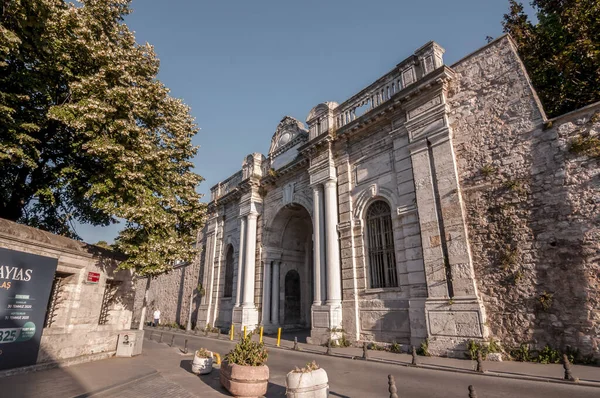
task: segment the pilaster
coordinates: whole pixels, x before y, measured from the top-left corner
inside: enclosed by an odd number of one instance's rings
[[[419,93],[406,103],[406,126],[409,136],[409,148],[413,168],[416,200],[419,220],[428,297],[415,303],[415,312],[420,306],[424,307],[430,352],[441,355],[460,355],[466,341],[470,339],[482,339],[486,336],[484,308],[475,288],[474,273],[466,233],[466,228],[452,139],[452,132],[448,123],[446,97],[447,84],[453,73],[449,72],[426,91]],[[436,57],[435,52],[426,56]]]
[[[236,298],[236,305],[232,312],[232,323],[238,328],[247,327],[252,330],[260,323],[259,312],[255,304],[256,288],[257,256],[256,250],[257,238],[257,219],[262,210],[262,198],[259,192],[262,155],[258,154],[253,154],[248,156],[243,168],[245,178],[241,184],[242,193],[239,206],[241,222],[240,241],[240,250],[244,257],[242,270],[238,272],[238,289],[240,294]]]

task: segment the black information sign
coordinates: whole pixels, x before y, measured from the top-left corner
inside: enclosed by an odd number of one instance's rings
[[[54,258],[46,257],[0,248],[0,370],[36,364],[41,339],[45,315],[58,260]]]

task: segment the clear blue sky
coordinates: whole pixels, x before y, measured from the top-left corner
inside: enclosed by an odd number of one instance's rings
[[[445,63],[449,65],[485,44],[485,36],[497,37],[502,34],[501,20],[508,7],[508,0],[426,0],[418,1],[384,0],[359,1],[351,0],[305,1],[257,0],[253,1],[235,0],[132,0],[133,13],[125,21],[134,32],[139,43],[149,42],[153,45],[161,61],[160,78],[171,90],[172,95],[183,99],[191,108],[200,130],[193,143],[201,146],[195,160],[196,172],[206,178],[198,190],[207,194],[213,185],[240,169],[244,157],[251,152],[267,153],[272,135],[282,116],[289,115],[303,121],[312,107],[323,101],[343,101],[385,73],[429,40],[434,40],[446,49]],[[78,226],[77,231],[85,241],[94,243],[99,240],[112,241],[119,229],[118,224],[105,228]]]

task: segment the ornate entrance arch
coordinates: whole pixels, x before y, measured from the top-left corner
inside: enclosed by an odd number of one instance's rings
[[[309,211],[303,206],[295,202],[279,209],[265,229],[264,243],[266,252],[263,294],[263,323],[286,328],[310,328],[311,322],[310,312],[313,298],[312,276],[313,270],[312,222]]]

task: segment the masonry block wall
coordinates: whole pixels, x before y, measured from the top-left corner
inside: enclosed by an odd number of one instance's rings
[[[468,222],[469,237],[478,287],[486,308],[491,336],[510,348],[525,343],[541,350],[547,343],[554,348],[578,348],[585,354],[598,353],[600,338],[599,280],[600,242],[600,159],[575,151],[573,145],[576,140],[600,136],[600,103],[546,122],[542,110],[512,43],[507,36],[452,66],[458,75],[451,87],[448,101],[451,107],[450,122],[454,132],[454,143]]]
[[[160,322],[163,324],[171,324],[176,323],[184,327],[187,325],[189,310],[190,312],[190,297],[192,300],[192,319],[194,323],[199,299],[195,290],[198,285],[198,275],[199,265],[197,261],[188,264],[177,266],[170,272],[151,279],[148,295],[146,318],[145,322],[152,322],[153,312],[158,308],[161,312]],[[135,284],[136,294],[134,312],[135,326],[139,321],[143,304],[144,293],[146,288],[147,282],[147,278],[136,278]],[[193,293],[193,297],[189,296]]]
[[[342,103],[324,102],[311,109],[305,124],[291,117],[283,117],[273,136],[268,156],[254,153],[245,158],[241,170],[212,188],[208,220],[200,240],[204,248],[199,257],[199,277],[206,290],[198,309],[198,326],[263,326],[267,329],[311,327],[310,342],[319,343],[340,337],[343,329],[348,339],[418,346],[427,339],[432,354],[463,357],[467,341],[499,340],[507,351],[525,342],[534,348],[579,349],[583,355],[600,355],[600,270],[600,191],[599,168],[600,103],[548,121],[509,36],[503,36],[448,67],[443,62],[443,48],[430,41],[386,74]],[[228,249],[233,247],[233,297],[223,297]],[[383,203],[383,218],[367,218],[370,206]],[[239,291],[254,290],[242,302]],[[170,295],[178,296],[174,276]],[[254,273],[248,278],[243,275],[247,266]],[[297,271],[297,281],[285,278]],[[254,261],[244,259],[250,251]]]
[[[111,353],[116,350],[117,340],[120,331],[129,329],[131,325],[135,291],[134,291],[131,272],[116,270],[120,259],[112,253],[98,247],[5,220],[0,218],[0,247],[9,249],[58,259],[57,274],[62,277],[52,321],[44,328],[37,363],[51,362],[76,357],[102,353]],[[115,290],[110,292],[113,299],[107,302],[106,318],[100,323],[101,310],[109,280],[118,283]],[[88,272],[100,273],[99,283],[90,284],[86,283]]]
[[[340,148],[336,156],[337,162],[342,279],[344,299],[344,329],[358,340],[395,341],[402,344],[411,344],[411,338],[416,342],[426,339],[425,311],[410,311],[409,298],[425,297],[426,288],[418,220],[416,212],[413,175],[406,131],[403,127],[404,113],[398,108],[391,116],[363,131],[353,135]],[[391,207],[395,258],[398,268],[398,287],[391,289],[370,288],[367,255],[368,245],[364,222],[368,206],[378,200],[383,200]]]

